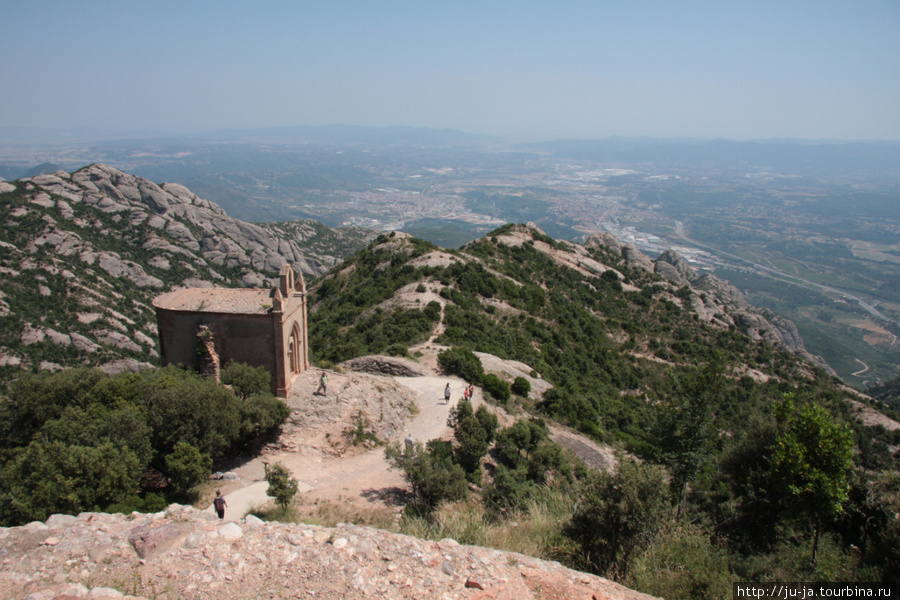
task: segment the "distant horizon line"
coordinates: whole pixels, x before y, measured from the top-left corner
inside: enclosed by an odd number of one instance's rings
[[[657,143],[724,142],[753,143],[843,144],[866,143],[900,143],[900,139],[886,138],[826,138],[790,137],[786,136],[745,138],[720,136],[710,137],[698,137],[683,135],[665,136],[612,134],[603,136],[521,136],[474,133],[455,128],[405,125],[389,125],[381,126],[332,123],[316,125],[283,125],[252,127],[227,127],[185,133],[155,129],[116,129],[84,126],[80,127],[59,128],[38,126],[0,126],[0,145],[17,145],[38,144],[59,145],[81,143],[169,140],[200,141],[227,136],[247,136],[296,131],[315,131],[340,130],[362,132],[413,132],[452,135],[471,138],[471,143],[475,143],[478,137],[483,142],[525,144],[539,144],[559,142],[591,142],[612,141]]]

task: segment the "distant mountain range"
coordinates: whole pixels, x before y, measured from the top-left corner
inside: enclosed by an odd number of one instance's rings
[[[187,134],[168,132],[130,131],[115,131],[83,128],[73,129],[47,129],[36,127],[0,127],[0,146],[6,145],[91,143],[117,141],[164,141],[187,142],[211,141],[220,142],[351,144],[452,146],[485,144],[495,141],[494,137],[467,133],[457,130],[401,126],[371,127],[337,124],[313,126],[288,126],[244,129],[234,128]]]
[[[755,167],[814,176],[861,174],[874,174],[900,177],[900,141],[864,141],[856,142],[789,140],[765,140],[743,141],[728,140],[640,139],[611,138],[603,140],[581,140],[559,141],[537,144],[532,148],[549,152],[558,157],[582,160],[590,160],[612,164],[619,163],[633,166],[641,163],[659,165],[729,169]]]

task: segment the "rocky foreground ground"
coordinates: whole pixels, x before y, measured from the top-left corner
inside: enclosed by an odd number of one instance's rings
[[[174,504],[165,513],[133,515],[86,513],[76,516],[53,515],[46,521],[0,530],[0,598],[7,600],[68,600],[76,598],[137,598],[150,600],[201,599],[229,600],[291,598],[356,599],[369,598],[402,599],[531,599],[638,600],[651,598],[612,582],[523,555],[461,544],[449,539],[434,542],[348,524],[330,528],[301,524],[267,523],[250,516],[238,523],[222,523],[209,513]]]

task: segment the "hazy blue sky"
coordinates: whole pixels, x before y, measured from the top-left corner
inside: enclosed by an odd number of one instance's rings
[[[410,1],[190,1],[0,0],[0,126],[80,127],[191,132],[228,128],[332,124],[425,126],[536,139],[620,136],[762,138],[900,139],[900,0],[656,1],[643,0],[535,2],[478,0]]]

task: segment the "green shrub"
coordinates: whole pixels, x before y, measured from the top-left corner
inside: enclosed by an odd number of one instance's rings
[[[19,524],[34,520],[44,520],[52,514],[76,514],[86,511],[98,511],[138,490],[143,467],[132,451],[107,442],[96,447],[74,446],[57,442],[48,442],[35,440],[16,454],[15,458],[7,463],[0,472],[0,524],[6,526]]]
[[[231,362],[221,371],[220,378],[222,384],[231,386],[236,395],[243,399],[245,399],[254,394],[271,392],[271,374],[264,367],[253,367],[244,363]]]
[[[511,469],[499,464],[494,472],[491,484],[484,489],[483,498],[486,509],[494,518],[525,505],[526,500],[530,498],[535,488],[535,483],[528,478],[525,467]]]
[[[4,458],[0,473],[0,525],[15,525],[44,518],[53,512],[73,514],[127,504],[140,487],[141,477],[151,466],[170,476],[177,501],[210,470],[209,458],[223,455],[248,438],[284,423],[290,409],[268,391],[268,373],[264,392],[240,399],[230,390],[195,373],[171,367],[110,376],[96,370],[76,369],[20,377],[0,404],[0,445]],[[239,373],[253,373],[244,368]]]
[[[485,391],[498,401],[504,402],[510,399],[510,387],[508,383],[497,376],[493,374],[487,374],[482,376],[481,380],[481,384]]]
[[[452,451],[448,443],[437,440],[430,440],[424,449],[420,443],[412,447],[402,448],[398,445],[389,445],[384,452],[391,468],[402,470],[404,479],[411,485],[413,497],[412,509],[429,515],[441,502],[461,500],[469,493],[465,472],[461,466],[453,461]]]
[[[242,439],[247,439],[280,426],[285,423],[290,413],[290,409],[285,402],[266,392],[252,395],[245,400],[240,406],[240,414],[241,422],[240,431]]]
[[[529,381],[525,378],[520,376],[521,377],[516,377],[511,387],[511,392],[519,396],[527,398],[531,390],[531,385]]]
[[[409,356],[407,347],[401,343],[396,343],[387,347],[384,351],[385,354],[389,356],[400,357],[407,357]]]
[[[207,455],[203,454],[195,447],[185,442],[177,442],[172,453],[165,458],[166,474],[170,479],[176,491],[182,494],[187,494],[189,490],[207,478],[212,466],[212,459]]]
[[[453,434],[456,439],[456,447],[454,453],[456,460],[470,476],[470,479],[477,481],[481,458],[486,454],[494,438],[494,434],[497,430],[497,417],[484,406],[479,406],[477,411],[472,412],[472,404],[468,402],[460,402],[450,410],[450,417],[447,421],[448,425],[453,428]]]
[[[456,347],[440,352],[438,356],[438,364],[445,373],[450,374],[457,375],[469,383],[478,383],[481,379],[483,375],[483,367],[480,360],[472,351],[461,347]]]
[[[158,493],[148,493],[143,496],[136,494],[129,495],[115,503],[111,504],[104,509],[104,512],[129,514],[133,512],[145,513],[146,514],[160,512],[165,510],[168,504],[164,496]]]
[[[621,458],[616,473],[601,472],[593,474],[584,482],[579,497],[579,505],[570,522],[570,535],[581,545],[581,555],[586,567],[605,575],[615,577],[623,577],[627,575],[630,560],[634,552],[655,540],[669,510],[668,472],[661,466],[639,463],[633,460]]]
[[[298,483],[296,479],[290,476],[290,471],[281,464],[276,462],[268,467],[266,473],[266,480],[269,485],[266,494],[274,498],[283,511],[286,511],[290,503],[294,496],[298,491]]]
[[[637,590],[669,600],[696,600],[725,598],[730,596],[732,587],[727,554],[711,542],[709,533],[702,530],[698,525],[685,523],[674,523],[665,527],[655,543],[642,549],[633,559],[627,585]]]

